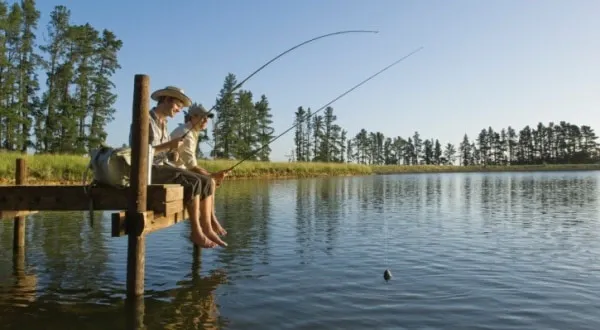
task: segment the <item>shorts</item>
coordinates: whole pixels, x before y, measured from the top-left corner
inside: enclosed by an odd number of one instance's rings
[[[179,184],[183,186],[184,190],[184,200],[186,203],[192,200],[195,196],[199,195],[200,200],[203,200],[212,194],[212,177],[207,176],[180,168],[173,167],[168,165],[152,165],[152,184]]]

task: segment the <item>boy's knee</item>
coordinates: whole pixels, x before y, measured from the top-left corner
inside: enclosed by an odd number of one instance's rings
[[[213,193],[215,185],[214,179],[210,178],[206,179],[205,177],[204,179],[200,179],[200,184],[202,188],[202,190],[209,194],[209,195]]]

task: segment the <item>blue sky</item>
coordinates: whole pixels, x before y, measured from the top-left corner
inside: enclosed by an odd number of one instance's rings
[[[497,1],[303,0],[160,1],[156,0],[43,1],[37,4],[42,13],[40,29],[44,31],[50,12],[55,5],[66,5],[71,11],[73,24],[89,22],[98,29],[109,28],[125,43],[118,57],[122,67],[113,78],[118,96],[116,119],[107,126],[109,144],[117,146],[127,142],[132,102],[133,78],[136,73],[150,74],[152,90],[168,85],[179,85],[196,101],[209,107],[213,105],[227,73],[234,73],[240,81],[270,59],[293,45],[322,34],[343,30],[358,29],[378,30],[379,34],[347,34],[322,39],[290,52],[250,79],[244,86],[258,97],[264,93],[270,101],[276,135],[293,125],[294,113],[299,106],[318,108],[380,69],[421,46],[422,50],[333,104],[337,121],[352,137],[362,128],[383,133],[387,136],[410,136],[417,130],[423,138],[438,138],[442,144],[450,142],[457,146],[466,132],[472,139],[481,129],[490,126],[498,130],[509,125],[519,130],[525,126],[564,120],[579,125],[591,125],[600,135],[600,18],[600,0]],[[293,130],[272,144],[272,160],[285,160],[293,145]],[[181,115],[168,123],[171,130],[183,119]]]

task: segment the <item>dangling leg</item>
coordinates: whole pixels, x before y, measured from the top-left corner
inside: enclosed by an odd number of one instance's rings
[[[202,230],[199,219],[200,215],[200,202],[199,197],[197,194],[192,201],[186,205],[190,220],[192,234],[191,238],[193,243],[201,247],[206,248],[213,248],[217,246],[217,244],[209,239]]]
[[[184,198],[186,202],[185,206],[188,213],[192,233],[191,238],[192,242],[197,245],[204,248],[213,248],[217,246],[210,238],[207,234],[207,232],[203,232],[201,224],[201,216],[200,197],[202,192],[199,190],[201,182],[197,180],[197,178],[186,175],[185,171],[169,166],[152,166],[152,183],[157,184],[169,184],[173,183],[182,185],[184,190]]]
[[[227,246],[227,243],[220,239],[220,238],[214,230],[213,231],[211,217],[212,219],[212,212],[211,208],[213,204],[212,200],[214,195],[209,195],[200,201],[200,224],[204,233],[209,239],[222,246]]]
[[[216,211],[215,204],[214,206],[215,201],[216,183],[214,179],[210,179],[212,180],[212,191],[211,195],[213,196],[212,201],[212,227],[216,233],[222,236],[226,236],[227,232],[222,226],[219,222],[216,215]]]

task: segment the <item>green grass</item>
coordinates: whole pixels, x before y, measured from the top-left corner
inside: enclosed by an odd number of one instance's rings
[[[326,176],[359,175],[368,175],[373,173],[372,169],[369,165],[351,164],[327,163],[311,163],[307,162],[303,163],[279,162],[260,162],[246,161],[234,169],[230,175],[232,177],[248,178],[265,177],[303,177]],[[209,171],[215,171],[229,168],[237,163],[237,161],[217,160],[200,160],[199,165]]]
[[[304,177],[360,175],[409,173],[456,172],[523,171],[550,171],[573,170],[600,170],[600,164],[531,165],[497,166],[448,166],[426,165],[413,166],[391,165],[378,165],[374,166],[354,164],[324,163],[257,162],[247,161],[235,168],[230,175],[230,178],[300,178]],[[0,182],[12,183],[15,175],[15,159],[22,157],[26,159],[28,170],[28,181],[33,182],[59,182],[76,183],[81,182],[89,161],[87,157],[70,155],[25,155],[18,153],[0,153]],[[199,165],[210,171],[215,171],[225,169],[234,165],[237,161],[215,160],[200,160]]]
[[[418,165],[414,166],[402,165],[377,165],[371,166],[373,173],[378,174],[420,173],[447,172],[490,172],[543,171],[563,171],[586,170],[600,170],[600,164],[546,164],[542,165],[515,165],[507,166],[497,165],[483,166],[479,165],[467,166],[451,166],[429,165]]]
[[[24,158],[27,165],[27,174],[28,180],[35,181],[42,181],[55,182],[60,181],[77,182],[81,182],[90,158],[85,158],[81,156],[69,155],[52,155],[48,154],[42,155],[25,155],[18,153],[8,153],[4,152],[0,154],[0,178],[2,181],[13,180],[15,176],[16,162],[16,158]]]

